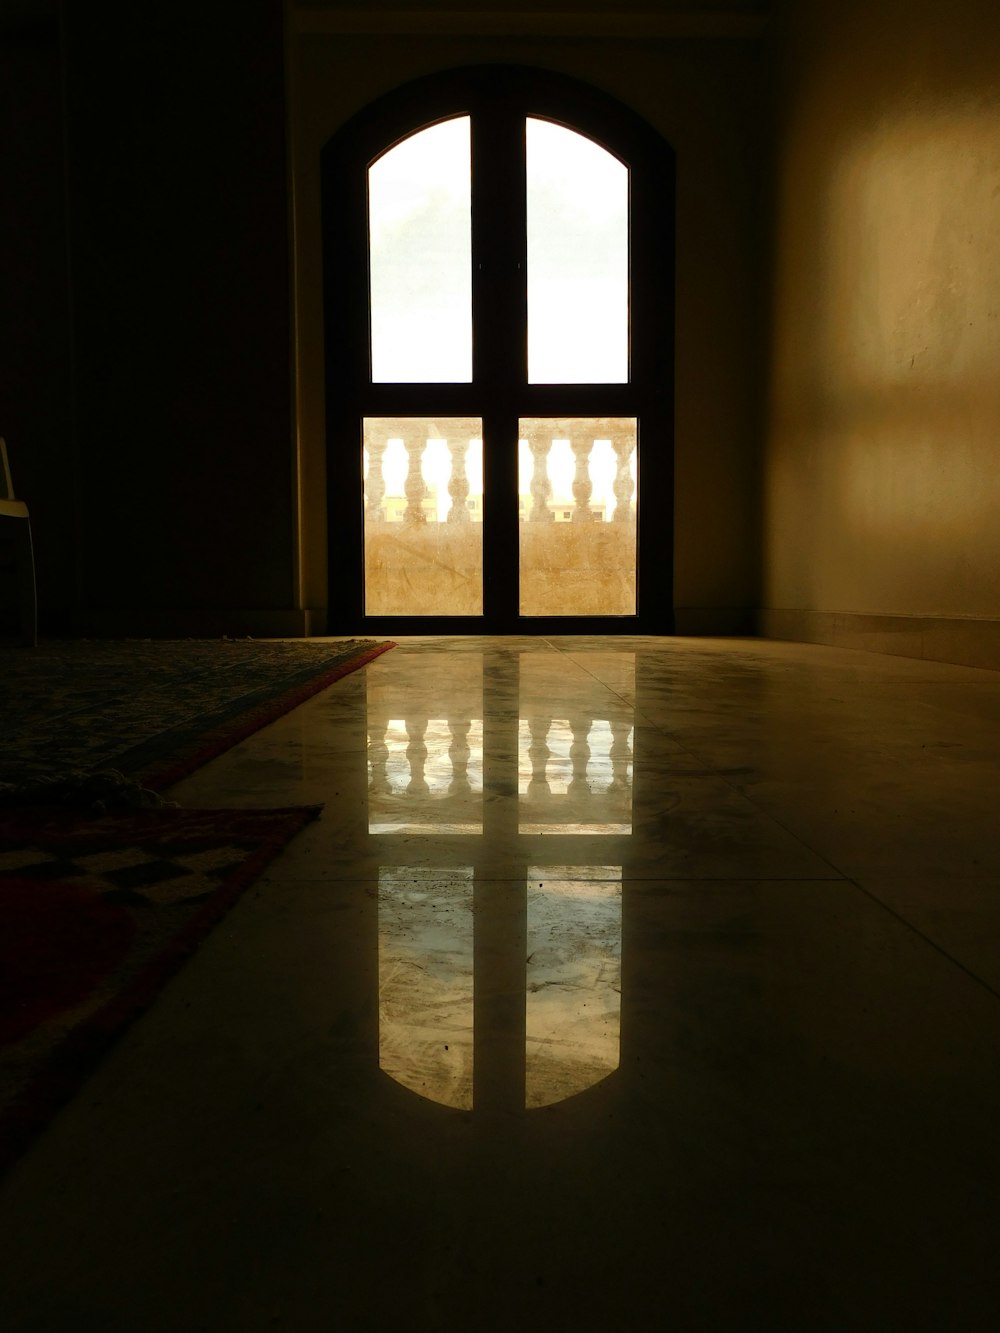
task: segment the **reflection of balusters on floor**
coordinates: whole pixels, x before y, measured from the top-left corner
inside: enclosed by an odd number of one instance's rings
[[[424,717],[407,719],[405,724],[408,741],[406,748],[406,757],[410,772],[410,779],[406,787],[407,795],[426,795],[430,791],[425,776],[425,768],[428,752],[425,740],[428,720]]]
[[[572,739],[569,752],[572,766],[572,777],[568,787],[568,794],[579,799],[585,799],[591,795],[588,780],[588,766],[591,755],[590,734],[593,724],[592,720],[578,717],[570,720]]]
[[[628,770],[632,755],[630,743],[631,728],[629,722],[620,720],[610,722],[612,737],[610,753],[612,775],[609,793],[620,795],[627,792],[630,784]]]
[[[368,734],[368,753],[370,769],[369,791],[373,795],[385,795],[391,793],[391,785],[387,772],[387,764],[390,751],[385,739],[388,730],[387,723],[373,724],[370,720]]]
[[[531,522],[554,522],[554,515],[549,505],[552,489],[547,468],[547,459],[551,443],[551,430],[532,427],[528,431],[528,442],[533,462],[533,469],[530,487],[532,499],[532,506],[529,516]]]
[[[451,739],[448,750],[452,771],[451,781],[448,790],[448,795],[456,797],[468,795],[472,790],[468,775],[468,765],[471,753],[467,738],[472,724],[467,720],[449,718],[448,723]]]
[[[548,780],[547,767],[551,753],[547,740],[551,721],[543,715],[532,715],[528,720],[528,727],[531,740],[528,749],[528,756],[531,764],[532,774],[527,787],[527,795],[531,798],[544,798],[551,794]]]

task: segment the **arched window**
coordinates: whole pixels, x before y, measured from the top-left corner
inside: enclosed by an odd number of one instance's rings
[[[670,632],[672,587],[673,155],[655,133],[619,101],[564,76],[517,68],[480,66],[416,81],[378,101],[340,130],[324,151],[324,230],[331,613],[373,632]]]

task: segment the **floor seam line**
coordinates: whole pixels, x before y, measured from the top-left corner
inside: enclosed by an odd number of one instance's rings
[[[845,880],[863,895],[906,928],[986,991],[995,999],[1000,1001],[1000,991],[949,952],[912,922],[852,876],[847,876]]]

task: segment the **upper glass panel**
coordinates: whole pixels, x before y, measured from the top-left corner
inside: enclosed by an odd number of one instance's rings
[[[418,131],[381,156],[368,171],[372,380],[378,383],[472,382],[471,199],[470,120],[461,116]]]
[[[617,158],[590,139],[563,126],[535,118],[526,119],[528,354],[529,383],[626,383],[629,375],[629,169]]]

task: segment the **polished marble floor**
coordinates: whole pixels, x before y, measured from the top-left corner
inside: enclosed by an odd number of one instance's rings
[[[0,1325],[20,1333],[303,1330],[567,1333],[648,1331],[993,1330],[1000,1326],[1000,673],[810,646],[752,640],[411,638],[207,766],[172,792],[186,806],[324,803],[323,814],[275,862],[0,1187]]]

